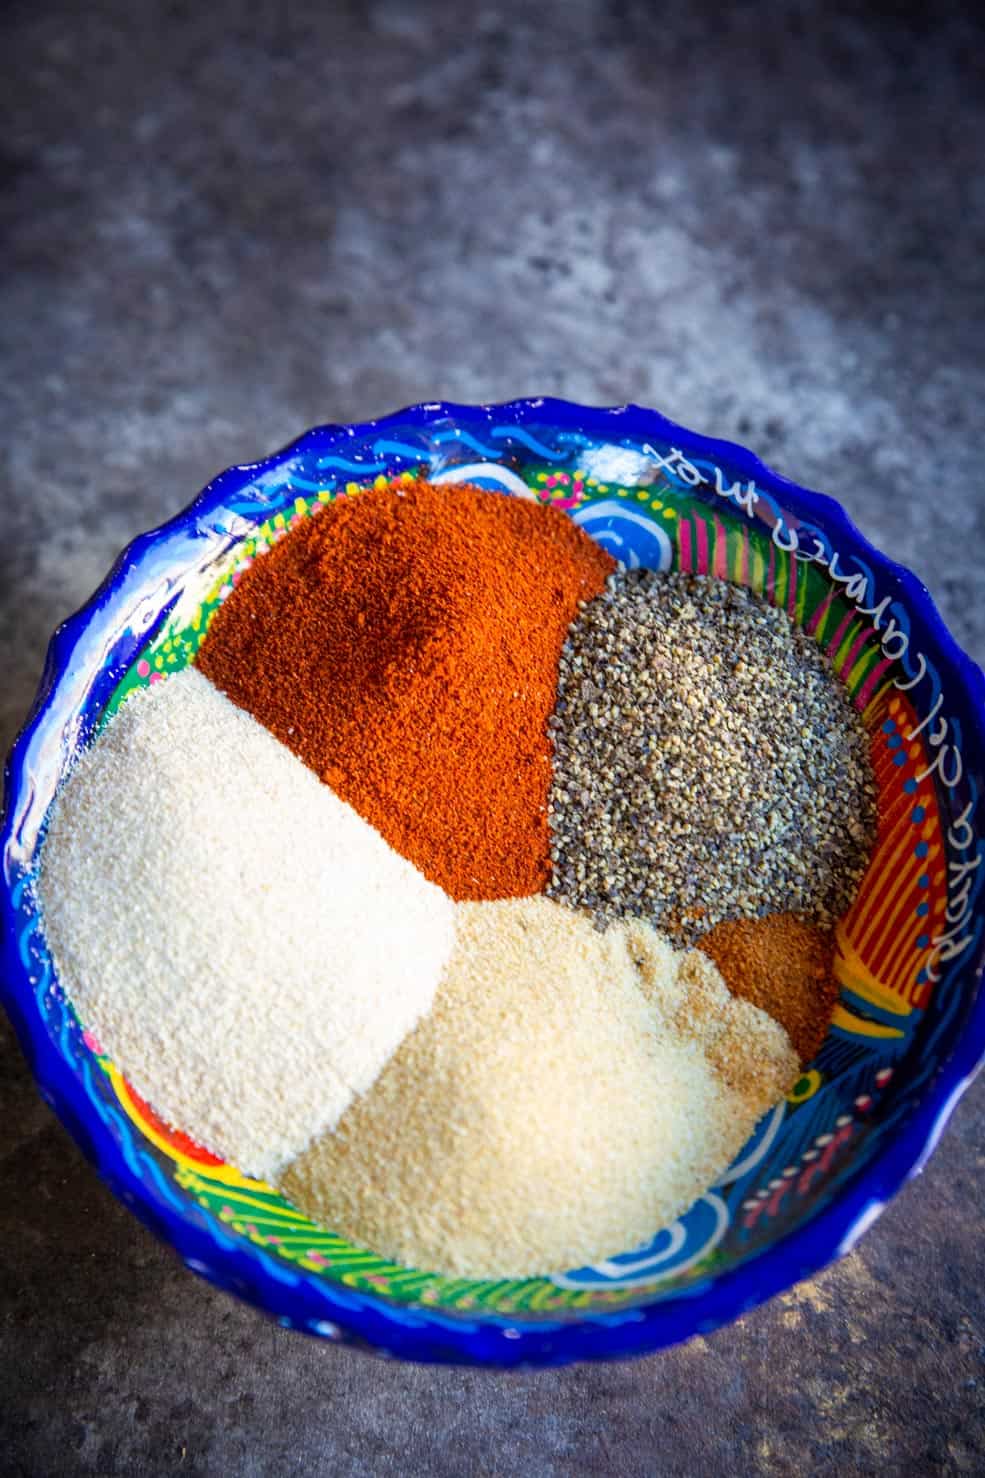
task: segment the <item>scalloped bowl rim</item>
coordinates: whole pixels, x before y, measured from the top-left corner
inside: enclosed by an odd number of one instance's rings
[[[273,1259],[226,1243],[221,1250],[207,1231],[167,1209],[129,1169],[112,1133],[94,1117],[75,1076],[57,1051],[34,1007],[33,990],[14,948],[15,909],[5,877],[0,899],[4,935],[0,994],[43,1095],[114,1192],[197,1273],[233,1290],[284,1323],[317,1334],[353,1341],[382,1354],[417,1360],[495,1366],[556,1365],[578,1360],[627,1358],[649,1353],[731,1321],[847,1253],[904,1184],[923,1169],[964,1091],[985,1061],[985,942],[967,969],[980,982],[957,1044],[892,1144],[880,1149],[825,1208],[741,1265],[688,1289],[632,1308],[557,1322],[525,1323],[487,1315],[473,1322],[427,1310],[398,1308],[379,1298],[311,1279],[284,1279]],[[550,397],[483,405],[429,402],[362,423],[318,425],[268,457],[221,471],[178,515],[129,542],[94,595],[52,634],[36,699],[5,763],[0,856],[6,848],[16,800],[29,780],[24,768],[29,746],[82,634],[99,624],[104,600],[154,545],[190,528],[234,494],[297,455],[383,432],[397,424],[425,428],[434,423],[508,419],[516,423],[589,426],[598,439],[662,439],[690,454],[724,462],[782,498],[793,512],[814,521],[895,583],[934,636],[947,677],[961,686],[980,733],[985,732],[985,675],[953,638],[920,578],[873,546],[833,497],[812,491],[776,473],[743,445],[694,432],[642,406],[590,407]]]

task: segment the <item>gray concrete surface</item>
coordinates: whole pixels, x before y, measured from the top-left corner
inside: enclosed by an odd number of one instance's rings
[[[3,8],[1,369],[0,746],[5,749],[30,703],[50,628],[90,592],[124,541],[180,507],[216,469],[274,448],[317,420],[361,418],[422,398],[488,399],[548,391],[603,404],[635,397],[701,429],[745,440],[782,469],[841,498],[869,535],[921,572],[967,649],[985,658],[983,431],[985,39],[970,6],[899,4],[893,19],[864,4],[778,3],[764,7],[592,0],[291,3],[12,0]],[[196,1281],[107,1194],[38,1098],[7,1026],[0,1024],[0,1473],[21,1475],[512,1474],[956,1474],[985,1472],[985,1299],[982,1282],[985,1082],[970,1091],[932,1163],[844,1263],[715,1336],[638,1364],[511,1376],[388,1366],[290,1335]]]

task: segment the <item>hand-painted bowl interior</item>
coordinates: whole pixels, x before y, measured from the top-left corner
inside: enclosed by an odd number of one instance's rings
[[[845,1250],[930,1149],[983,1050],[982,956],[982,675],[955,647],[918,582],[869,547],[833,502],[785,483],[740,448],[705,440],[635,407],[605,413],[542,400],[488,408],[425,406],[361,428],[321,427],[265,463],[224,473],[179,519],[132,545],[96,598],[54,638],[39,703],[11,758],[3,856],[7,932],[6,997],[45,1094],[121,1196],[199,1272],[300,1328],[420,1358],[542,1363],[652,1349],[731,1317]],[[627,565],[693,571],[744,583],[784,609],[820,643],[851,693],[869,731],[880,794],[879,841],[856,901],[838,929],[837,974],[842,993],[828,1040],[783,1103],[766,1117],[726,1175],[673,1227],[603,1263],[544,1278],[477,1283],[395,1265],[309,1222],[271,1188],[245,1178],[157,1120],[78,1021],[55,979],[33,900],[32,878],[48,805],[72,757],[135,687],[156,683],[192,660],[214,611],[256,554],[326,503],[386,480],[421,475],[452,484],[466,480],[561,508]]]

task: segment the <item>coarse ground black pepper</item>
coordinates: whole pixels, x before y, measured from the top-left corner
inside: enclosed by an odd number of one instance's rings
[[[742,586],[702,576],[619,570],[577,616],[562,652],[557,706],[549,725],[554,743],[554,776],[548,812],[552,838],[550,896],[592,913],[599,927],[626,913],[643,918],[680,943],[689,943],[724,919],[790,911],[826,928],[848,907],[868,860],[875,829],[876,793],[866,732],[848,693],[817,646],[787,615]]]

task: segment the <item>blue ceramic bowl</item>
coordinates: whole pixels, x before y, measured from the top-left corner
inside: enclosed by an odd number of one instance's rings
[[[93,599],[55,633],[33,711],[8,760],[2,832],[3,998],[45,1096],[116,1194],[198,1273],[290,1326],[399,1357],[508,1366],[631,1356],[716,1328],[849,1250],[900,1186],[921,1168],[985,1052],[983,849],[985,679],[954,643],[919,580],[868,545],[834,501],[786,482],[742,448],[693,434],[638,406],[598,411],[558,401],[532,400],[491,407],[427,404],[371,424],[319,427],[267,461],[223,472],[179,517],[130,545]],[[767,1116],[729,1171],[677,1224],[602,1264],[539,1279],[475,1283],[397,1266],[306,1221],[269,1187],[246,1179],[158,1121],[79,1022],[54,977],[31,886],[49,804],[73,757],[131,690],[187,663],[196,652],[209,610],[229,593],[240,567],[314,507],[374,481],[421,473],[453,483],[466,480],[559,506],[627,564],[698,571],[746,583],[787,610],[828,652],[869,727],[880,794],[880,829],[872,865],[837,935],[840,1000],[827,1041],[785,1101]]]

